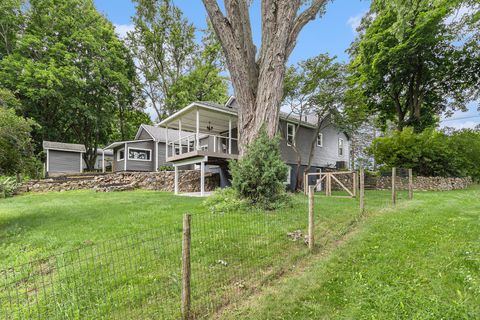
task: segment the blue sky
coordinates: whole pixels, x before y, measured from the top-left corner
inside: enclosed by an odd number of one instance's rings
[[[356,36],[355,27],[359,22],[363,14],[367,11],[370,4],[370,0],[336,0],[329,3],[326,13],[323,17],[308,24],[302,32],[297,42],[297,46],[291,56],[289,63],[293,63],[324,53],[335,55],[342,61],[348,61],[348,56],[345,51]],[[129,0],[94,0],[98,10],[108,17],[115,25],[119,34],[123,34],[132,29],[131,17],[135,12],[133,3]],[[201,0],[173,0],[181,8],[187,18],[198,28],[205,28],[206,22],[206,13]],[[450,120],[442,123],[443,126],[450,126],[459,128],[466,127],[472,127],[480,123],[480,114],[473,104],[467,113],[459,112],[454,114],[453,118],[464,118],[457,120]],[[251,9],[254,40],[259,45],[260,29],[259,0],[255,0]],[[475,118],[471,116],[479,116]]]

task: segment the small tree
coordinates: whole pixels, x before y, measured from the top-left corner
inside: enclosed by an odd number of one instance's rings
[[[247,148],[246,152],[241,160],[230,162],[230,167],[232,178],[232,186],[242,198],[247,199],[251,204],[266,209],[273,209],[279,205],[285,198],[285,189],[284,182],[287,178],[287,166],[281,157],[279,146],[279,137],[269,138],[265,130],[262,130],[258,138],[253,141]]]

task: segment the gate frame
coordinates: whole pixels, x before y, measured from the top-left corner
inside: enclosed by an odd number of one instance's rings
[[[357,184],[358,174],[356,171],[337,171],[335,172],[324,172],[306,173],[304,177],[304,192],[307,196],[308,192],[308,181],[309,177],[314,176],[320,177],[318,178],[315,185],[314,184],[315,190],[319,184],[324,180],[326,180],[325,191],[326,196],[334,197],[339,198],[356,198],[357,194],[357,190],[358,182]],[[332,179],[336,181],[350,196],[332,196]],[[334,176],[337,175],[346,175],[344,174],[352,175],[352,179],[353,183],[352,190],[349,189]]]

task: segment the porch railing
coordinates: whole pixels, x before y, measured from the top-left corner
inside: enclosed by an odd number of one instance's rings
[[[228,136],[200,133],[197,140],[197,135],[196,133],[168,142],[167,147],[167,158],[169,158],[192,152],[198,150],[212,152],[219,155],[238,155],[238,139],[234,138],[229,138]]]

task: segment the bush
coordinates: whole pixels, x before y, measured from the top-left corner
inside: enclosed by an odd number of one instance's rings
[[[375,139],[370,149],[370,153],[374,156],[377,164],[385,165],[389,167],[412,168],[417,175],[430,176],[462,177],[469,176],[477,180],[480,179],[480,170],[478,166],[480,159],[480,132],[472,130],[464,130],[458,131],[448,134],[432,129],[428,129],[418,134],[414,133],[411,128],[407,128],[400,132],[394,132],[386,136]]]
[[[158,170],[161,171],[174,171],[174,167],[169,165],[163,165],[159,167]]]
[[[19,185],[16,181],[16,178],[10,177],[0,177],[0,198],[4,198],[13,196]]]
[[[271,140],[263,129],[258,138],[248,146],[246,152],[240,160],[230,162],[230,170],[232,177],[232,187],[237,193],[241,199],[245,199],[252,205],[263,209],[272,210],[281,207],[287,202],[289,198],[286,193],[284,182],[287,178],[288,167],[281,158],[278,136]]]
[[[234,189],[230,188],[226,188],[222,189],[218,189],[210,196],[205,200],[204,199],[204,204],[208,209],[211,213],[221,214],[228,213],[243,211],[248,207],[248,203],[244,200],[240,198],[238,194]]]

